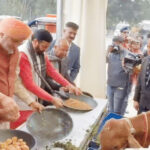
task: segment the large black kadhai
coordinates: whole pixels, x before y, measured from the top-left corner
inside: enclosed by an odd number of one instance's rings
[[[5,129],[1,129],[0,132],[0,142],[3,142],[7,140],[7,139],[11,139],[12,137],[16,137],[20,139],[24,139],[22,140],[25,141],[29,147],[30,149],[34,147],[35,145],[35,140],[32,135],[23,131],[17,130]]]
[[[73,125],[72,119],[71,118],[68,113],[65,112],[61,110],[53,108],[48,108],[46,109],[40,113],[36,112],[31,115],[27,121],[27,128],[31,134],[35,137],[38,143],[38,145],[42,145],[47,143],[56,141],[62,139],[68,135],[72,129]]]

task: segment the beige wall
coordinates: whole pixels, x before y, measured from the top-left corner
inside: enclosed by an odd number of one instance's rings
[[[105,36],[106,20],[106,16],[107,0],[64,0],[64,5],[63,10],[64,22],[71,21],[76,22],[80,27],[75,43],[76,43],[80,46],[81,50],[81,67],[80,72],[77,83],[81,88],[82,90],[87,91],[91,93],[95,96],[98,97],[105,98],[106,84],[106,74],[105,53]]]

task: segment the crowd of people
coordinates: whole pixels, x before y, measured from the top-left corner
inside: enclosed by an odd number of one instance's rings
[[[55,105],[56,108],[63,107],[63,103],[62,99],[65,92],[70,92],[79,95],[83,92],[76,86],[74,81],[76,78],[80,69],[80,48],[72,42],[75,39],[79,26],[72,22],[67,22],[63,31],[61,38],[57,40],[52,37],[51,33],[44,29],[38,29],[33,32],[30,27],[19,20],[12,18],[8,18],[0,21],[0,77],[0,128],[9,128],[9,121],[14,121],[18,119],[19,115],[19,108],[13,99],[14,94],[18,97],[35,111],[41,112],[46,105]],[[128,104],[128,100],[132,89],[134,90],[134,98],[133,96],[135,110],[136,109],[139,113],[150,110],[149,94],[150,82],[150,34],[147,35],[147,43],[145,47],[143,44],[143,39],[140,34],[131,32],[128,27],[125,27],[120,30],[120,35],[113,37],[112,43],[108,48],[106,58],[108,65],[107,95],[108,101],[108,111],[116,114],[124,115]],[[64,91],[63,95],[60,91]],[[55,91],[59,91],[56,94]]]
[[[149,45],[150,41],[149,39],[150,35],[148,32],[147,34],[146,45],[144,45],[145,41],[144,37],[139,33],[141,32],[134,32],[128,28],[130,27],[123,27],[120,31],[120,35],[116,36],[114,36],[112,40],[112,44],[108,46],[107,54],[106,56],[106,60],[108,64],[108,72],[107,89],[108,107],[108,111],[111,113],[116,113],[120,115],[124,116],[125,114],[129,99],[129,95],[130,95],[132,91],[134,94],[133,98],[134,102],[134,107],[138,112],[139,113],[144,112],[150,110],[149,86],[150,84],[149,82],[150,78],[150,54],[150,50]]]
[[[53,105],[57,108],[63,107],[63,102],[62,97],[65,92],[73,93],[77,95],[81,95],[82,91],[75,85],[74,81],[76,78],[80,68],[80,48],[76,44],[72,43],[76,36],[78,29],[78,25],[72,22],[67,22],[63,32],[63,36],[57,40],[53,39],[51,33],[44,29],[38,29],[33,32],[29,26],[25,24],[21,21],[14,18],[3,19],[0,23],[0,77],[1,75],[0,82],[0,128],[3,129],[9,128],[9,122],[17,120],[20,116],[19,112],[19,108],[15,101],[13,97],[15,95],[20,98],[20,100],[24,102],[33,110],[39,112],[43,110],[45,106],[49,105]],[[55,91],[59,91],[56,94]],[[63,91],[63,94],[60,93]]]

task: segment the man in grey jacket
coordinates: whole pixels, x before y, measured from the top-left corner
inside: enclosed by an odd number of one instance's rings
[[[108,68],[108,75],[107,88],[108,106],[108,111],[112,113],[116,113],[122,115],[124,115],[127,104],[125,107],[125,100],[126,102],[128,98],[129,80],[129,75],[124,69],[123,64],[123,60],[127,53],[127,50],[123,49],[121,45],[121,44],[123,41],[124,40],[120,37],[118,36],[113,38],[113,45],[110,46],[108,50],[107,56]]]
[[[68,59],[65,59],[66,57],[67,57],[69,49],[69,42],[65,39],[62,39],[58,40],[56,43],[55,41],[55,45],[49,53],[48,58],[49,56],[49,59],[53,64],[56,69],[64,76],[67,71],[67,69]],[[61,61],[65,61],[63,60],[64,58],[65,60],[66,62],[63,64],[66,66],[62,66],[62,65]]]
[[[77,76],[80,68],[80,49],[77,45],[73,43],[73,41],[75,38],[79,27],[78,26],[78,25],[72,22],[67,22],[64,29],[63,34],[63,39],[66,39],[68,42],[70,46],[69,48],[69,52],[66,58],[61,61],[62,66],[68,67],[67,68],[66,70],[64,67],[64,69],[62,68],[63,71],[63,75],[66,79],[72,83],[73,83]],[[50,52],[54,46],[56,41],[55,39],[52,44],[51,45],[51,46],[48,51],[49,54]],[[67,64],[66,66],[66,61],[67,63]],[[62,73],[61,71],[60,73]],[[67,58],[67,61],[66,60]],[[65,73],[64,71],[65,70]]]

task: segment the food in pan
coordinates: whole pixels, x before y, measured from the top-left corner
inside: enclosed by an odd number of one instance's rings
[[[0,150],[29,150],[29,148],[26,143],[26,142],[22,140],[24,139],[19,139],[16,137],[12,137],[11,139],[7,139],[6,141],[0,143]]]
[[[74,109],[81,110],[92,110],[93,109],[89,104],[85,103],[85,102],[70,98],[70,99],[65,101],[64,104],[64,106]]]

